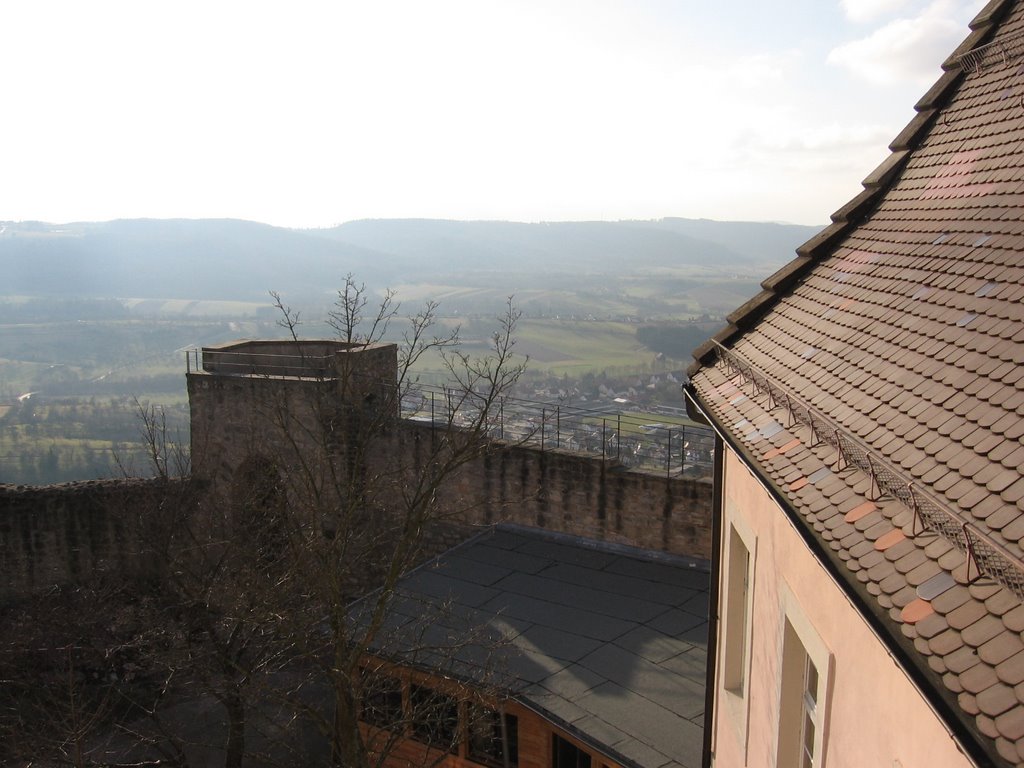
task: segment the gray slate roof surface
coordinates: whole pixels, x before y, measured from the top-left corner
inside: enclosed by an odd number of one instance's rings
[[[709,564],[704,561],[662,555],[518,527],[502,526],[463,544],[409,574],[399,585],[400,594],[392,621],[401,627],[395,647],[383,652],[419,668],[471,680],[497,677],[514,698],[614,759],[643,768],[679,767],[696,768],[701,762],[707,648]],[[496,649],[485,640],[464,642],[479,627],[492,640],[503,637],[508,643]],[[430,611],[442,605],[444,617]]]

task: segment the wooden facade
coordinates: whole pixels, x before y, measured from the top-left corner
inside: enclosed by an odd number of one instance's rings
[[[509,757],[508,768],[624,768],[620,764],[556,726],[538,713],[513,700],[500,701],[493,695],[483,694],[477,689],[447,678],[401,667],[374,664],[374,687],[378,693],[393,681],[395,694],[400,691],[402,713],[394,712],[391,728],[362,722],[363,737],[370,751],[378,754],[386,752],[381,768],[504,768],[505,764],[496,732],[492,750],[481,744],[479,729],[480,718],[472,713],[492,712],[497,718],[504,711]],[[417,708],[413,700],[425,691],[435,692],[443,705]],[[446,732],[431,747],[429,734],[438,720],[446,720],[451,729],[443,725],[434,729]],[[364,703],[364,715],[381,723],[381,712],[377,709],[370,716]],[[457,716],[453,719],[448,716],[448,701],[454,704]]]

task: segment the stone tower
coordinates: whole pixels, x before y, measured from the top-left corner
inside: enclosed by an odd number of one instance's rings
[[[397,347],[393,344],[355,344],[332,340],[259,340],[235,342],[204,348],[191,358],[187,378],[191,420],[192,476],[219,491],[227,491],[239,482],[248,463],[271,460],[280,465],[282,454],[299,461],[303,442],[308,449],[340,427],[338,420],[343,409],[348,414],[367,409],[388,409],[397,417],[398,409],[395,387],[397,372]]]

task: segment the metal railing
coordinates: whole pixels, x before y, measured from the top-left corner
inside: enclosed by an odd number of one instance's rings
[[[663,472],[668,476],[680,475],[708,477],[713,467],[714,435],[709,428],[692,423],[684,423],[675,409],[653,407],[638,411],[612,411],[575,406],[564,403],[536,401],[504,396],[489,408],[486,427],[491,438],[507,442],[522,443],[541,450],[563,450],[593,455],[629,468]],[[402,392],[400,412],[403,418],[433,424],[463,426],[480,421],[479,398],[453,387],[430,385],[414,385]]]
[[[1024,54],[1024,33],[1015,33],[1001,38],[985,45],[976,47],[958,56],[953,62],[964,71],[980,72],[996,62],[1005,66],[1011,64]]]
[[[876,499],[885,494],[891,495],[913,511],[915,534],[918,523],[944,537],[968,556],[968,579],[972,562],[979,573],[996,580],[1024,601],[1024,561],[984,531],[972,520],[966,518],[923,488],[917,486],[898,469],[829,419],[780,386],[736,352],[715,342],[718,360],[732,377],[739,375],[743,383],[752,385],[753,397],[767,396],[769,410],[784,406],[791,418],[790,428],[798,424],[810,429],[812,445],[827,442],[837,453],[836,472],[852,466],[867,474],[871,482],[869,497]]]
[[[522,443],[541,450],[564,450],[595,456],[628,468],[659,472],[668,476],[708,477],[712,474],[714,442],[713,432],[704,426],[686,422],[678,409],[652,407],[639,411],[613,411],[575,406],[566,403],[536,401],[511,397],[503,397],[487,406],[485,427],[490,438],[506,442]],[[338,376],[334,355],[287,354],[193,349],[186,352],[186,372],[204,372],[218,375],[330,379]],[[481,421],[481,405],[488,400],[478,394],[447,385],[407,384],[395,396],[401,418],[440,426],[464,427]],[[384,387],[390,386],[383,382],[373,382]]]
[[[242,376],[246,375],[288,377],[330,378],[336,375],[336,356],[332,354],[305,354],[301,353],[287,354],[271,352],[237,352],[199,348],[186,350],[186,373],[205,373]]]

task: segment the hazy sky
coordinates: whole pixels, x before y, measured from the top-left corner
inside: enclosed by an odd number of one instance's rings
[[[860,190],[860,181],[886,156],[888,144],[912,116],[912,106],[940,73],[939,64],[967,34],[967,24],[985,0],[507,0],[221,1],[4,0],[0,6],[0,220],[38,219],[56,222],[134,217],[235,217],[289,226],[327,226],[356,218],[430,217],[537,221],[683,216],[818,224]]]

